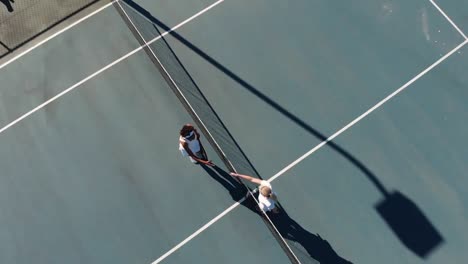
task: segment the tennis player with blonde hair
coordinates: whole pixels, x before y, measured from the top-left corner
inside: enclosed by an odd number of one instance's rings
[[[236,173],[232,172],[230,175],[235,177],[239,177],[259,185],[259,193],[258,200],[260,209],[265,212],[271,212],[276,213],[278,212],[278,208],[276,206],[277,198],[276,193],[273,192],[271,184],[267,181],[258,179],[250,176]]]

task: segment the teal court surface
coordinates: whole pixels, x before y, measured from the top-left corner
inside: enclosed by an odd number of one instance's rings
[[[0,168],[0,259],[2,263],[378,263],[464,263],[468,257],[468,177],[468,152],[466,116],[468,112],[468,26],[465,4],[454,1],[356,1],[352,2],[259,0],[179,1],[122,0],[104,3],[56,35],[0,61]],[[227,174],[234,169],[270,181],[283,207],[279,215],[258,213],[246,189]],[[178,150],[178,132],[184,123],[195,123],[203,133],[201,139],[216,167],[209,168],[191,164]]]

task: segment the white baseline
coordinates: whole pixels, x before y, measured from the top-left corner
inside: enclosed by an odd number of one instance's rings
[[[434,6],[448,21],[465,39],[466,40],[468,40],[467,36],[463,33],[463,32],[452,20],[435,2],[434,0],[429,0]]]

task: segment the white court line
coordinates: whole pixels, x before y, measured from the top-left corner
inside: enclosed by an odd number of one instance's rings
[[[185,96],[175,81],[166,69],[163,64],[158,57],[151,48],[149,50],[153,56],[158,62],[162,69],[170,80],[173,85],[178,91],[181,96],[192,112],[197,118],[206,131],[210,136],[215,144],[222,154],[230,164],[233,169],[237,172],[234,165],[228,160],[226,155],[218,143],[202,120],[194,109],[189,101]],[[180,243],[174,248],[165,254],[153,263],[157,263],[161,261],[186,243],[190,241],[194,237],[210,226],[211,225],[207,224],[190,236]],[[121,9],[140,37],[145,43],[146,47],[149,45],[144,38],[144,37],[137,27],[130,18],[127,13],[122,7],[118,1],[117,3]],[[297,262],[300,263],[299,259],[296,256],[282,236],[280,235],[281,240],[288,249]],[[269,217],[266,213],[262,213],[269,222],[278,234],[280,234],[275,225],[271,221]],[[258,200],[254,197],[253,198],[258,204]],[[221,214],[226,214],[229,213],[225,211]],[[237,206],[236,204],[232,209],[228,209],[229,211]],[[212,220],[210,221],[216,222],[216,220]],[[218,215],[216,218],[220,218]]]
[[[4,63],[0,65],[0,69],[4,68],[4,67],[23,56],[46,42],[70,29],[80,23],[84,21],[94,15],[102,11],[113,4],[114,0],[89,14],[64,28],[41,41],[35,45],[22,52]]]
[[[463,32],[450,18],[435,2],[434,0],[429,0],[442,15],[447,19],[449,23],[451,23],[454,28],[466,39],[464,40],[468,40],[467,36],[463,33]]]
[[[341,129],[309,151],[281,170],[273,176],[266,181],[272,182],[294,166],[296,165],[312,154],[342,133],[361,120],[375,110],[419,79],[462,47],[468,43],[468,39],[442,57],[431,65],[395,91],[389,95]],[[187,243],[192,239],[212,225],[216,222],[222,217],[239,205],[245,198],[238,202],[237,202],[217,216],[210,221],[201,228],[185,239],[183,241],[167,252],[151,264],[156,264],[161,262],[161,261]]]
[[[137,48],[109,64],[75,84],[56,95],[16,119],[0,129],[0,133],[1,133],[8,129],[29,116],[39,110],[71,91],[103,72],[134,54],[144,48],[147,45],[144,45]],[[170,29],[170,30],[163,33],[146,44],[148,45],[152,43],[173,31],[206,12],[218,4],[225,0],[218,0],[218,1],[202,10],[194,15],[185,20],[179,24]]]
[[[224,216],[231,211],[241,204],[246,198],[244,196],[244,198],[240,200],[241,201],[235,203],[220,214],[214,218],[206,224],[192,234],[177,245],[160,257],[156,260],[152,262],[152,264],[156,264],[161,262],[162,261],[181,247],[205,230]]]
[[[468,43],[468,39],[461,44],[416,76],[404,85],[370,109],[343,128],[334,134],[305,154],[283,169],[268,180],[271,182],[280,176],[285,172],[300,162],[343,132],[366,116],[414,82],[420,78],[463,46]],[[0,129],[0,133],[11,127],[35,112],[39,110],[72,90],[118,63],[144,48],[147,45],[143,45],[111,63],[72,86],[53,97],[43,103],[15,120],[7,125]],[[159,263],[191,240],[238,206],[245,198],[235,203],[181,242],[152,263],[153,264]],[[225,0],[219,0],[176,26],[170,30],[165,32],[146,44],[148,45],[173,31],[192,20],[198,16],[204,13]],[[0,69],[5,66],[3,64]]]
[[[401,92],[413,83],[419,79],[435,67],[441,63],[458,50],[468,43],[468,38],[465,41],[456,47],[448,53],[439,59],[431,65],[414,77],[402,86],[379,102],[345,126],[326,139],[306,153],[284,168],[268,180],[269,182],[273,181],[284,173],[322,147],[342,133],[374,111],[385,103],[392,98]]]

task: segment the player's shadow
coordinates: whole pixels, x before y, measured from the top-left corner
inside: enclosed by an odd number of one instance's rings
[[[281,208],[278,213],[269,213],[270,218],[277,228],[280,233],[288,242],[288,244],[301,262],[308,263],[304,259],[304,255],[308,255],[312,258],[320,263],[335,264],[351,264],[353,263],[343,258],[337,254],[328,241],[324,240],[319,234],[313,234],[305,229],[289,216],[285,210]]]
[[[248,191],[246,186],[241,183],[235,179],[223,170],[217,166],[209,167],[205,165],[200,165],[207,173],[210,176],[225,188],[229,193],[232,199],[237,202],[241,200],[242,198],[246,197]],[[246,204],[242,204],[256,213],[258,212],[252,206]]]
[[[302,263],[309,263],[311,258],[321,263],[340,264],[350,264],[351,262],[346,260],[338,255],[332,247],[329,242],[325,240],[321,237],[306,230],[288,215],[284,209],[280,206],[280,213],[269,213],[268,215],[279,232],[287,242],[292,250]],[[219,183],[227,190],[234,201],[238,202],[242,200],[241,205],[258,215],[262,217],[254,200],[250,198],[243,200],[243,198],[248,196],[246,187],[231,176],[227,172],[216,166],[212,167],[201,165],[206,172],[210,176]]]
[[[13,7],[11,3],[14,3],[14,0],[0,0],[6,7],[8,11],[8,12],[12,12],[14,11]]]
[[[427,258],[429,254],[444,242],[444,239],[417,205],[403,194],[396,190],[389,192],[378,179],[375,174],[360,161],[346,150],[334,142],[327,140],[327,137],[298,117],[257,89],[193,44],[178,33],[172,30],[165,24],[153,16],[147,11],[131,0],[123,0],[130,6],[157,26],[155,30],[159,31],[158,27],[168,33],[182,44],[190,49],[199,56],[222,72],[252,94],[283,115],[312,135],[322,141],[328,141],[327,145],[351,163],[362,172],[381,193],[384,198],[375,205],[375,209],[403,244],[414,253],[422,258]]]

